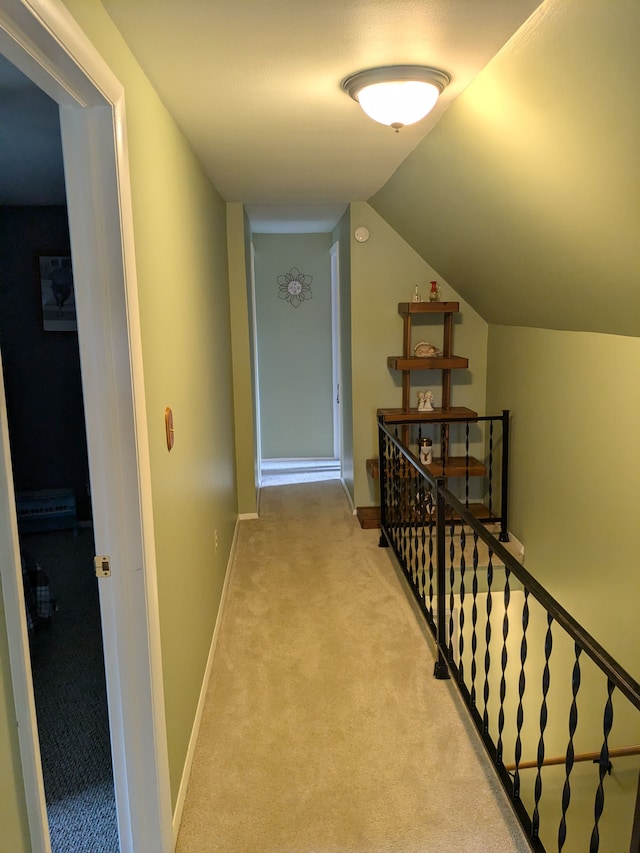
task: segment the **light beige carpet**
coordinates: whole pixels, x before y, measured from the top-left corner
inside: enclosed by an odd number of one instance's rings
[[[433,679],[433,646],[387,551],[378,547],[378,531],[361,529],[337,480],[267,488],[262,491],[260,520],[242,521],[176,853],[401,853],[458,853],[517,853],[529,849],[450,682]]]

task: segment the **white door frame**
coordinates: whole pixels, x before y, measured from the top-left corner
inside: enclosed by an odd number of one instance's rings
[[[251,240],[250,247],[250,303],[249,307],[250,315],[250,331],[252,343],[252,360],[254,399],[253,411],[254,417],[255,450],[256,456],[254,468],[256,483],[259,488],[262,484],[262,457],[260,412],[259,369],[256,312],[255,252],[253,240]]]
[[[340,289],[339,240],[330,247],[331,275],[332,316],[332,358],[334,391],[333,402],[334,456],[340,463],[340,472],[342,477],[342,432],[341,399],[342,380],[341,375],[341,345],[340,322]]]
[[[117,811],[122,853],[168,853],[174,849],[163,693],[149,455],[142,364],[123,88],[67,10],[56,0],[3,0],[0,15],[0,51],[61,105],[60,110],[86,423],[96,551],[111,557],[112,577],[99,581],[99,588]],[[0,385],[0,567],[6,615],[11,669],[32,848],[45,853],[50,850],[37,732],[26,628],[4,394]]]

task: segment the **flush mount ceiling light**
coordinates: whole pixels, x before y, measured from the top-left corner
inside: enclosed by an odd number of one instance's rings
[[[358,101],[364,112],[377,122],[393,127],[397,132],[401,127],[415,123],[425,117],[435,105],[439,96],[450,81],[450,76],[441,70],[424,66],[403,65],[376,68],[363,71],[350,76],[342,82],[342,87],[354,100]]]

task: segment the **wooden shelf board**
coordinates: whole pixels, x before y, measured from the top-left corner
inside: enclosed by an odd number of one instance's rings
[[[426,357],[420,358],[416,357],[390,356],[386,359],[389,368],[397,370],[428,370],[463,369],[468,367],[468,358],[453,355],[448,357],[443,356],[437,357]]]
[[[434,302],[424,301],[422,302],[406,302],[398,304],[398,312],[402,317],[408,314],[451,313],[457,313],[459,310],[459,302]]]
[[[412,465],[408,463],[401,464],[400,465],[400,470],[396,472],[395,476],[403,479],[410,478],[417,478],[420,476],[420,472]],[[372,479],[379,479],[379,463],[377,458],[373,459],[367,460],[367,469],[369,472]]]
[[[377,457],[376,458],[366,459],[366,469],[369,476],[373,479],[379,479],[379,461]]]
[[[380,506],[374,506],[372,507],[358,507],[356,511],[358,520],[362,529],[374,529],[380,527]]]
[[[400,408],[381,408],[377,410],[377,415],[382,417],[384,422],[388,423],[435,422],[463,421],[474,420],[478,417],[478,413],[466,407],[452,407],[446,410],[436,406],[432,412],[428,412],[420,411],[416,408],[410,408],[407,412]]]
[[[372,507],[357,507],[357,517],[362,528],[365,529],[374,529],[380,527],[380,506]],[[470,503],[468,509],[475,518],[489,518],[489,513],[488,508],[480,503]],[[452,513],[448,511],[447,518],[452,518]]]
[[[448,457],[443,475],[442,458],[435,458],[433,462],[425,467],[435,477],[466,477],[468,471],[469,477],[480,477],[486,475],[486,466],[474,457],[469,457],[468,464],[465,456],[458,457]],[[373,479],[379,479],[379,458],[366,459],[366,469],[369,476]],[[405,465],[401,476],[418,476],[416,469],[410,465]]]

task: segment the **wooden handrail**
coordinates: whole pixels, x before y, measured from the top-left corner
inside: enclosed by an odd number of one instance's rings
[[[608,755],[609,759],[636,755],[640,755],[640,745],[617,748],[612,748],[608,750]],[[601,753],[599,752],[582,753],[574,756],[573,763],[599,760]],[[566,760],[566,756],[557,756],[550,758],[544,759],[541,766],[556,765],[564,764]],[[521,762],[517,765],[519,770],[537,768],[539,763],[535,760],[531,760]],[[505,765],[506,770],[512,772],[516,770],[516,764]]]

